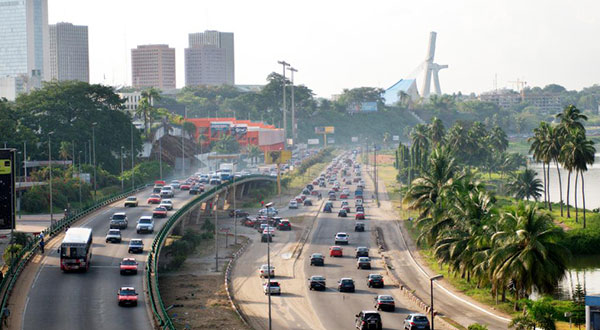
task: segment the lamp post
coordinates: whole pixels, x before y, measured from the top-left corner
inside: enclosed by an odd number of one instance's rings
[[[272,326],[271,303],[271,289],[270,291],[271,278],[270,249],[270,243],[272,236],[271,237],[270,226],[268,222],[267,225],[267,229],[268,227],[267,236],[267,262],[268,268],[267,266],[268,276],[267,288],[268,296],[268,330],[272,330]],[[270,202],[272,203],[267,204],[267,214],[268,216],[268,211],[270,207],[274,203]]]
[[[27,144],[25,140],[24,142],[24,157],[23,161],[24,173],[24,182],[27,182]]]
[[[134,190],[135,186],[135,180],[134,161],[135,157],[134,150],[133,135],[134,129],[133,131],[134,126],[132,123],[131,128],[131,165],[132,185],[132,191]]]
[[[79,183],[79,207],[81,210],[82,206],[82,183],[81,172],[81,155],[82,151],[80,149],[79,153],[78,166],[78,177],[80,182]]]
[[[282,109],[283,115],[283,119],[284,139],[284,146],[286,145],[287,141],[287,129],[286,98],[286,81],[285,77],[286,67],[290,66],[290,64],[284,61],[278,61],[278,64],[282,65],[283,69],[283,111]]]
[[[121,146],[120,151],[121,175],[121,187],[122,193],[124,190],[124,182],[123,173],[124,171],[123,160],[124,146]]]
[[[430,308],[431,316],[431,330],[434,330],[434,307],[433,288],[433,282],[435,281],[443,278],[443,275],[439,274],[432,277],[430,277],[430,290],[431,304]]]
[[[49,163],[48,161],[49,169],[49,200],[50,218],[51,226],[52,230],[54,228],[53,207],[53,195],[52,176],[51,155],[51,135],[55,134],[53,133],[55,132],[49,132],[48,135],[48,148],[49,156],[48,154]]]
[[[294,73],[299,71],[293,67],[289,67],[288,69],[291,73],[291,99],[292,107],[291,105],[292,125],[292,137],[294,140],[294,144],[297,137],[297,130],[295,116],[295,110],[294,89]]]
[[[163,180],[162,162],[162,138],[163,137],[159,138],[159,165],[160,179]]]
[[[92,142],[93,154],[94,182],[94,201],[98,200],[97,199],[97,175],[96,177],[97,171],[96,167],[95,138],[95,127],[97,124],[97,122],[93,122],[95,123],[92,123]]]

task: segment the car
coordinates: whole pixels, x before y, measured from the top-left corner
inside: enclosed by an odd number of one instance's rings
[[[384,280],[382,275],[378,274],[369,274],[367,277],[367,286],[370,288],[383,288],[384,286]]]
[[[347,217],[347,213],[345,209],[340,209],[338,212],[338,217]]]
[[[365,220],[365,216],[364,212],[357,212],[355,215],[355,220]]]
[[[160,194],[162,186],[154,186],[152,192],[154,194]]]
[[[364,223],[360,222],[358,222],[355,224],[354,231],[357,232],[363,232],[365,231],[365,227]]]
[[[219,178],[214,177],[210,179],[209,184],[212,185],[220,185],[222,182],[220,178]]]
[[[305,196],[308,195],[310,195],[311,191],[311,190],[304,188],[306,189],[303,189],[301,194]]]
[[[308,279],[309,283],[309,290],[324,291],[326,290],[326,281],[325,277],[319,275],[316,275],[312,276]]]
[[[257,219],[253,217],[247,217],[241,220],[243,225],[249,227],[254,227],[255,223],[256,223]]]
[[[313,266],[324,266],[324,255],[320,253],[313,253],[310,258],[310,265]]]
[[[319,187],[326,187],[326,182],[324,181],[320,181],[319,183]]]
[[[153,211],[153,217],[159,218],[157,217],[163,218],[167,217],[167,213],[168,213],[167,209],[164,207],[158,206],[160,207],[156,207]]]
[[[170,186],[174,189],[179,189],[181,184],[180,183],[178,180],[172,180],[170,184]]]
[[[237,210],[230,210],[229,213],[229,217],[234,218],[232,217],[236,217],[241,218],[246,217],[250,215],[249,213],[239,209],[235,209]]]
[[[357,213],[360,212],[364,213],[364,207],[361,205],[357,206],[356,207],[356,211]]]
[[[133,306],[137,306],[138,298],[138,294],[133,287],[122,287],[117,291],[118,305],[121,306],[129,305]]]
[[[323,212],[326,213],[332,213],[332,205],[330,204],[326,204],[323,209]]]
[[[282,219],[277,226],[278,229],[283,231],[286,230],[291,230],[291,224],[289,220],[285,219]]]
[[[350,213],[350,209],[349,205],[345,205],[341,207],[342,209],[346,211],[347,214]]]
[[[334,241],[336,245],[345,244],[349,244],[349,235],[346,233],[342,232],[338,232],[335,236]]]
[[[369,257],[369,250],[367,247],[361,246],[362,247],[357,247],[355,250],[355,258],[364,257]]]
[[[303,201],[302,196],[298,195],[300,196],[296,196],[294,200],[298,203],[303,203]]]
[[[313,204],[311,199],[307,198],[306,198],[303,203],[304,206],[312,206]]]
[[[130,196],[125,200],[124,205],[124,207],[137,207],[138,205],[138,201],[136,196]]]
[[[329,194],[328,200],[329,199],[330,201],[334,201],[336,200],[336,196],[334,192],[333,194]]]
[[[346,199],[348,198],[348,194],[346,193],[341,193],[340,195],[340,199]]]
[[[173,208],[173,202],[169,199],[163,199],[159,205],[159,207],[163,207],[168,210],[172,210]]]
[[[263,284],[263,288],[265,295],[266,295],[270,293],[272,295],[281,295],[281,288],[279,282],[275,281],[267,281]]]
[[[341,278],[338,282],[338,291],[341,292],[355,292],[355,284],[352,278]]]
[[[275,228],[270,226],[266,226],[263,230],[262,234],[268,234],[272,236],[275,236]]]
[[[405,319],[403,323],[404,323],[404,329],[407,330],[421,329],[425,330],[429,330],[430,326],[429,322],[427,318],[424,314],[416,313],[412,313],[414,314],[409,314]]]
[[[360,181],[360,176],[359,178],[358,176],[354,178],[353,181],[355,183]]]
[[[138,266],[138,264],[134,258],[123,258],[119,266],[121,275],[130,274],[137,274]]]
[[[272,242],[272,235],[270,234],[263,233],[261,237],[261,242],[265,243],[268,242]]]
[[[307,184],[305,188],[312,191],[314,189],[314,185],[315,185],[317,184],[313,182],[313,184]]]
[[[371,261],[369,257],[359,257],[357,261],[357,269],[371,269]]]
[[[267,264],[263,264],[259,269],[259,277],[264,278],[266,278],[271,277],[271,278],[275,277],[275,268],[274,266],[270,266]],[[268,272],[269,268],[271,270]],[[270,274],[270,276],[269,277],[269,272]]]
[[[190,188],[189,193],[191,195],[196,195],[204,191],[204,187],[200,185],[194,185]]]
[[[150,204],[159,204],[161,201],[161,196],[157,194],[153,194],[147,199],[147,203]]]
[[[343,257],[343,248],[339,246],[331,246],[330,249],[330,254],[329,252],[330,257]]]
[[[258,215],[261,216],[275,216],[278,214],[278,210],[277,209],[273,207],[268,207],[270,208],[264,208],[260,210],[259,209]]]
[[[128,249],[128,253],[143,253],[144,247],[144,245],[142,239],[131,239],[129,243]]]
[[[118,212],[118,213],[113,214],[110,219],[110,223],[109,228],[112,229],[126,229],[128,226],[128,220],[126,214],[122,212]]]
[[[107,244],[109,242],[114,243],[121,243],[122,239],[121,233],[120,229],[109,229],[108,231],[105,240]]]
[[[154,221],[152,216],[143,216],[138,219],[136,227],[136,232],[139,234],[143,232],[153,233],[154,231]]]
[[[191,184],[187,183],[185,183],[180,185],[179,189],[183,191],[188,190],[192,189],[191,188]]]
[[[174,196],[174,191],[173,187],[169,186],[165,186],[161,188],[160,196],[163,198],[173,198]]]
[[[288,205],[288,208],[291,209],[298,209],[298,202],[295,200],[291,200]]]
[[[318,196],[319,194],[320,193],[316,190],[312,190],[311,193],[312,196]]]
[[[364,310],[354,316],[356,317],[355,324],[356,329],[363,330],[381,330],[382,326],[381,315],[376,311],[372,311]]]

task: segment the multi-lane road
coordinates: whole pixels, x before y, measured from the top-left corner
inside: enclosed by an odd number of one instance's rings
[[[93,254],[90,268],[87,273],[64,273],[60,270],[57,249],[61,241],[56,239],[53,245],[47,247],[47,253],[29,291],[23,316],[22,328],[27,330],[52,329],[152,329],[151,315],[147,311],[143,288],[143,277],[146,257],[153,238],[153,234],[137,234],[135,228],[137,220],[141,215],[151,215],[155,205],[147,205],[146,200],[150,194],[150,188],[138,193],[139,207],[124,208],[122,201],[110,205],[77,226],[93,228]],[[119,244],[105,243],[105,236],[109,226],[109,217],[115,212],[127,212],[129,227],[122,231],[123,241]],[[119,307],[117,303],[117,289],[122,286],[132,286],[139,292],[137,307]],[[119,264],[124,257],[133,257],[139,262],[137,275],[120,275]],[[128,243],[131,238],[143,238],[145,249],[144,254],[128,254]],[[178,191],[173,199],[174,209],[170,214],[194,196],[190,196],[187,191]],[[155,219],[155,233],[164,223],[166,219]]]

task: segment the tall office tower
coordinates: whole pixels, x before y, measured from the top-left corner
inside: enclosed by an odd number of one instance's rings
[[[189,47],[185,51],[185,58],[186,86],[226,84],[233,85],[235,81],[234,42],[234,34],[228,32],[206,31],[202,33],[193,33],[189,34]]]
[[[136,49],[132,49],[132,84],[134,88],[143,88],[154,87],[163,90],[171,90],[176,88],[175,53],[175,49],[171,48],[167,45],[139,45]]]
[[[58,23],[49,26],[50,54],[50,79],[59,81],[70,80],[76,80],[85,82],[89,82],[89,59],[88,36],[88,27],[74,25],[70,23]]]
[[[0,77],[12,77],[21,76],[26,78],[35,77],[48,78],[49,52],[48,27],[48,5],[47,0],[0,0]]]

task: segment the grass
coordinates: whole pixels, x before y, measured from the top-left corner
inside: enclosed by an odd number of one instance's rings
[[[507,151],[508,152],[518,153],[524,155],[528,155],[529,153],[530,144],[528,143],[526,139],[521,139],[519,140],[513,141],[509,141],[509,145]]]

